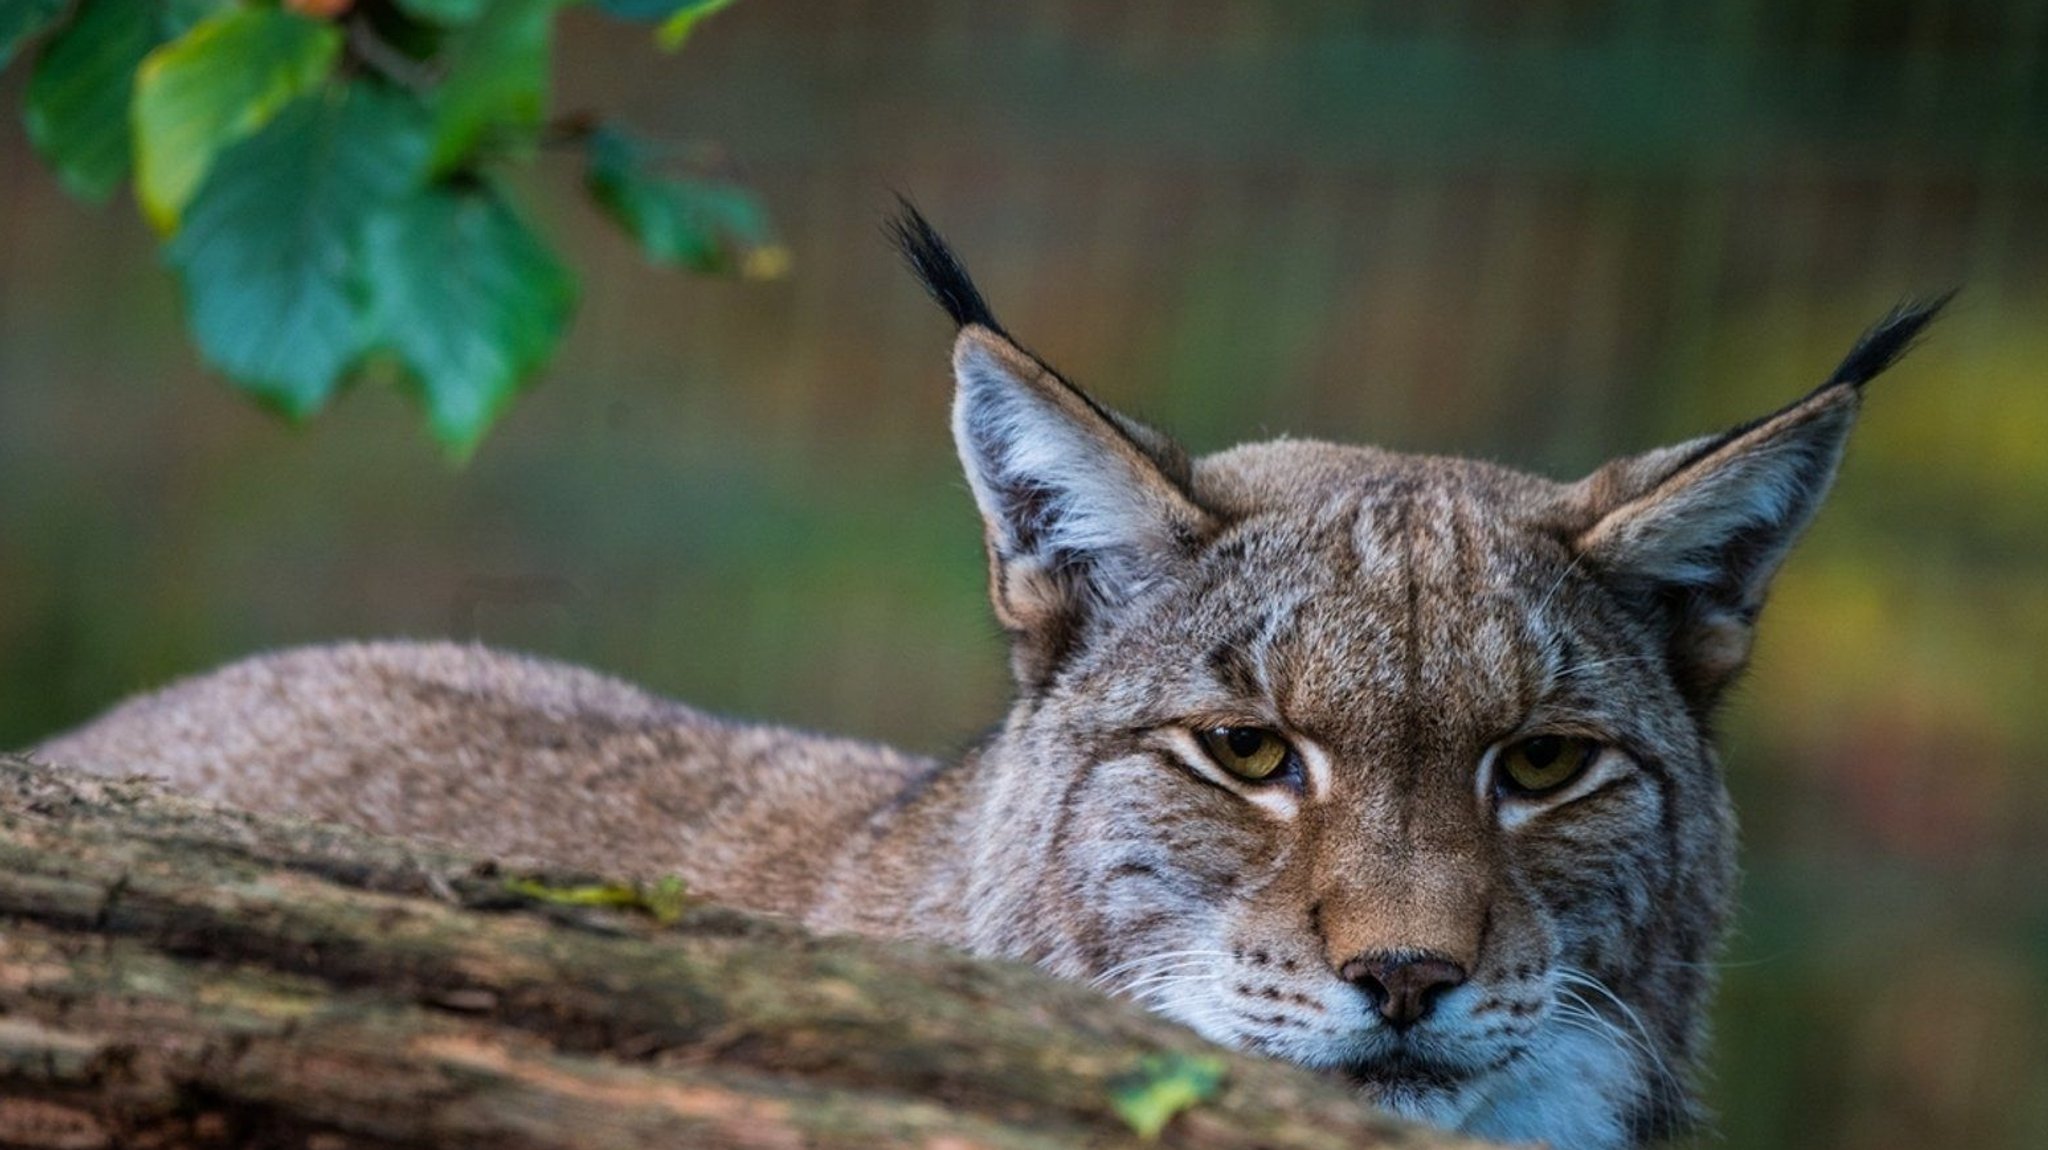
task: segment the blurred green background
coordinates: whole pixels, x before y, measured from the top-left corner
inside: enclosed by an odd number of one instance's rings
[[[1830,507],[1780,580],[1751,677],[1726,716],[1729,771],[1747,823],[1747,906],[1726,969],[1713,1092],[1729,1147],[2037,1147],[2048,1145],[2048,380],[2048,3],[1799,0],[1740,4],[1461,0],[1430,4],[1102,0],[743,0],[666,59],[635,29],[572,13],[557,64],[556,109],[602,108],[669,140],[715,142],[766,200],[796,260],[787,280],[746,285],[652,271],[580,198],[573,158],[547,159],[519,188],[587,284],[565,352],[463,470],[447,466],[392,387],[363,386],[303,431],[265,417],[195,365],[171,281],[129,206],[79,207],[34,161],[17,122],[23,68],[0,85],[0,747],[21,744],[139,689],[265,647],[340,637],[460,635],[585,662],[713,708],[947,751],[996,717],[1007,689],[1000,643],[984,607],[979,531],[945,434],[947,328],[878,239],[890,187],[911,191],[969,258],[1009,327],[1112,402],[1173,427],[1202,451],[1281,431],[1488,457],[1561,475],[1766,411],[1821,379],[1864,325],[1901,296],[1961,282],[1967,290],[1927,346],[1878,386]]]

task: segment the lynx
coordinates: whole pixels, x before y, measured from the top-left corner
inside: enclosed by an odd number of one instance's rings
[[[107,772],[147,771],[218,800],[610,871],[681,874],[702,895],[831,930],[923,939],[1032,963],[1146,1005],[1217,1042],[1344,1075],[1372,1103],[1473,1134],[1581,1150],[1644,1146],[1690,1127],[1716,953],[1735,890],[1735,823],[1710,737],[1713,715],[1745,661],[1768,582],[1828,490],[1867,382],[1899,358],[1945,301],[1900,308],[1870,330],[1820,388],[1779,411],[1726,432],[1619,459],[1570,484],[1483,463],[1284,438],[1193,459],[1169,437],[1107,408],[1008,337],[944,241],[908,205],[892,230],[912,268],[955,322],[953,435],[984,526],[994,612],[1011,638],[1016,701],[981,745],[952,763],[709,716],[589,671],[478,647],[430,643],[343,645],[264,655],[137,699],[36,751],[44,760]]]

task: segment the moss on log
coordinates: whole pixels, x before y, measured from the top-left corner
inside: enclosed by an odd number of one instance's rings
[[[1030,969],[907,944],[812,936],[785,923],[662,897],[639,897],[592,876],[470,857],[329,825],[252,815],[168,795],[148,783],[83,777],[0,756],[0,1147],[68,1148],[217,1146],[534,1148],[919,1146],[955,1149],[1137,1144],[1111,1093],[1152,1055],[1218,1059],[1226,1071],[1219,1089],[1168,1123],[1158,1142],[1175,1147],[1454,1147],[1472,1144],[1398,1123],[1356,1102],[1339,1084],[1292,1067],[1220,1052],[1182,1029]]]

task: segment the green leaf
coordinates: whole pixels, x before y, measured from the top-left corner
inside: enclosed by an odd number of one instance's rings
[[[140,64],[133,105],[137,171],[136,190],[146,216],[162,232],[176,231],[180,214],[219,150],[258,129],[289,101],[322,83],[332,70],[343,38],[340,29],[274,8],[229,9],[198,24],[180,39],[156,49]]]
[[[294,418],[309,416],[328,400],[371,342],[373,332],[362,297],[361,242],[367,223],[418,184],[426,152],[426,130],[411,100],[366,83],[342,91],[316,93],[289,104],[263,130],[221,152],[186,212],[183,228],[167,249],[184,282],[190,327],[205,357],[249,392]]]
[[[200,23],[235,6],[234,0],[161,0],[161,8],[158,20],[161,40],[174,40],[186,34]]]
[[[398,6],[408,15],[425,22],[445,27],[463,27],[475,22],[485,10],[486,0],[399,0]]]
[[[575,283],[546,247],[488,187],[433,187],[373,220],[366,235],[365,262],[376,330],[412,373],[428,411],[430,426],[440,442],[458,458],[466,457],[527,376],[549,357],[574,306]]]
[[[668,875],[656,880],[652,885],[644,884],[639,887],[641,906],[650,916],[663,925],[671,925],[678,921],[693,902],[686,883],[680,876]]]
[[[73,194],[92,201],[103,200],[125,176],[130,160],[129,108],[135,70],[159,40],[156,4],[151,0],[83,0],[74,20],[41,52],[27,89],[25,108],[26,129],[40,155],[54,168],[61,182]]]
[[[706,0],[598,0],[597,7],[607,14],[621,19],[642,22],[653,22],[664,21],[681,9],[693,7]]]
[[[55,22],[64,9],[64,0],[0,0],[0,71],[4,69],[21,43],[43,31]]]
[[[598,7],[612,16],[628,20],[660,23],[656,39],[665,48],[672,51],[679,48],[699,21],[730,6],[735,0],[598,0]]]
[[[508,890],[532,900],[556,905],[629,909],[645,913],[663,925],[671,925],[680,919],[692,901],[683,880],[675,876],[666,876],[651,884],[597,884],[562,887],[550,886],[536,879],[518,878],[506,880]]]
[[[509,143],[520,148],[529,148],[543,117],[547,95],[550,42],[553,18],[562,0],[489,0],[475,24],[465,30],[450,51],[450,71],[437,91],[432,166],[436,174],[446,174],[466,164],[483,147]]]
[[[680,50],[699,21],[730,6],[735,0],[698,0],[694,3],[686,3],[666,19],[657,31],[657,41],[664,50],[671,52]]]
[[[1143,1139],[1154,1140],[1175,1115],[1212,1097],[1222,1085],[1226,1069],[1221,1059],[1173,1053],[1148,1055],[1137,1069],[1111,1085],[1111,1103],[1117,1114]]]
[[[653,171],[646,148],[614,128],[600,128],[590,136],[586,146],[585,187],[606,214],[637,240],[650,260],[706,272],[739,272],[752,278],[773,278],[787,270],[788,254],[776,241],[764,211],[751,193],[733,184],[706,180],[666,178]]]

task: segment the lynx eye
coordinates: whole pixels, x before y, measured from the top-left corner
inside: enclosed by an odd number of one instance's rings
[[[1219,766],[1240,778],[1255,781],[1271,779],[1285,768],[1291,756],[1291,749],[1286,741],[1275,732],[1258,727],[1220,727],[1197,732],[1204,749]]]
[[[1556,790],[1575,779],[1597,755],[1599,745],[1590,739],[1553,735],[1520,740],[1501,751],[1497,765],[1497,780],[1502,789],[1521,796],[1537,796]]]

